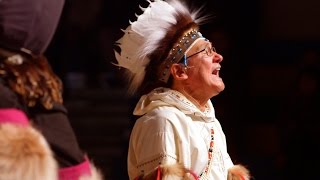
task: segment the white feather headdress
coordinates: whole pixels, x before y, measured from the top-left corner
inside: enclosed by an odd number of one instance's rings
[[[157,78],[161,81],[166,82],[169,76],[166,67],[182,58],[181,54],[184,54],[186,49],[188,48],[195,39],[202,37],[197,28],[197,24],[206,19],[198,17],[200,9],[193,11],[189,10],[185,4],[178,0],[169,0],[165,1],[161,0],[156,0],[152,1],[146,0],[149,2],[149,6],[145,8],[140,7],[143,12],[141,15],[137,16],[137,20],[133,22],[123,31],[124,33],[123,37],[116,41],[116,45],[120,47],[121,50],[119,54],[116,50],[115,52],[115,56],[118,62],[117,66],[125,68],[129,71],[127,75],[129,82],[129,93],[134,93],[141,85],[145,77],[146,69],[150,62],[150,56],[157,52],[163,62],[159,67],[159,71],[157,76],[164,76]],[[167,59],[172,56],[170,61]],[[181,48],[182,45],[187,46]]]

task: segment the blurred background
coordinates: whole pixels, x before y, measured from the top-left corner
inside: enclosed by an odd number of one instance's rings
[[[227,88],[219,96],[212,98],[217,117],[221,123],[227,138],[229,152],[234,162],[247,165],[255,179],[260,180],[313,179],[318,178],[317,172],[320,155],[319,131],[320,133],[319,102],[320,42],[320,0],[249,0],[245,1],[231,0],[194,0],[191,4],[197,7],[204,5],[204,10],[215,17],[209,23],[201,27],[201,32],[212,41],[218,52],[224,56],[221,73]],[[128,179],[126,169],[126,159],[129,134],[135,119],[131,113],[138,98],[125,96],[126,87],[121,71],[110,63],[115,62],[113,50],[115,41],[123,35],[120,29],[125,29],[129,24],[129,19],[134,22],[135,14],[141,12],[137,5],[147,6],[146,0],[119,0],[115,1],[99,0],[67,0],[56,34],[46,53],[54,70],[64,82],[65,104],[69,110],[71,122],[78,138],[80,145],[102,171],[108,180]]]

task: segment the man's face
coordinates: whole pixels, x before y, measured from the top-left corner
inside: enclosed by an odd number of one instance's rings
[[[222,79],[219,76],[219,71],[221,67],[220,63],[224,59],[221,55],[213,51],[212,50],[212,44],[208,41],[203,40],[199,40],[187,53],[187,57],[188,66],[187,70],[188,80],[187,79],[189,88],[193,88],[194,91],[198,91],[205,94],[202,95],[207,95],[212,97],[218,94],[224,90],[225,86]]]

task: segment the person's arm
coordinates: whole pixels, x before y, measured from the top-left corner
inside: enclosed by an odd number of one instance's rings
[[[102,175],[88,159],[80,148],[67,116],[65,108],[61,105],[56,105],[50,110],[38,107],[30,109],[21,102],[23,102],[15,92],[5,85],[5,82],[0,77],[0,109],[3,113],[1,117],[3,122],[16,122],[20,124],[30,124],[33,126],[27,125],[31,130],[41,134],[37,135],[44,138],[45,143],[49,144],[50,149],[50,153],[54,154],[54,162],[57,163],[59,168],[57,172],[60,180],[77,180],[81,177],[86,177],[87,180],[102,180]],[[29,141],[24,141],[29,145],[30,145]],[[25,129],[21,132],[26,131]],[[22,115],[24,115],[24,119]]]
[[[97,170],[92,162],[90,162],[88,158],[83,151],[79,146],[76,136],[70,123],[64,106],[60,104],[56,104],[51,110],[47,110],[43,108],[39,109],[31,114],[33,115],[32,120],[33,124],[40,130],[50,145],[51,148],[55,155],[55,158],[59,164],[59,180],[77,180],[81,177],[87,177],[88,180],[102,180],[102,174]]]

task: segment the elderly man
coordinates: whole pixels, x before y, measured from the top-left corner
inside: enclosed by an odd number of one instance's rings
[[[142,8],[143,12],[124,32],[124,36],[116,42],[122,51],[116,53],[116,58],[119,66],[128,69],[129,89],[130,94],[138,93],[142,95],[134,110],[134,115],[140,116],[133,128],[130,139],[128,157],[128,171],[130,179],[152,179],[156,178],[169,179],[173,177],[180,179],[186,178],[201,179],[249,179],[249,172],[242,165],[234,165],[227,151],[226,139],[220,124],[216,117],[210,98],[219,94],[225,87],[219,72],[223,58],[215,49],[212,43],[200,34],[198,25],[206,18],[198,16],[199,9],[191,12],[183,2],[176,0],[165,1],[157,0],[150,3],[147,8]]]

